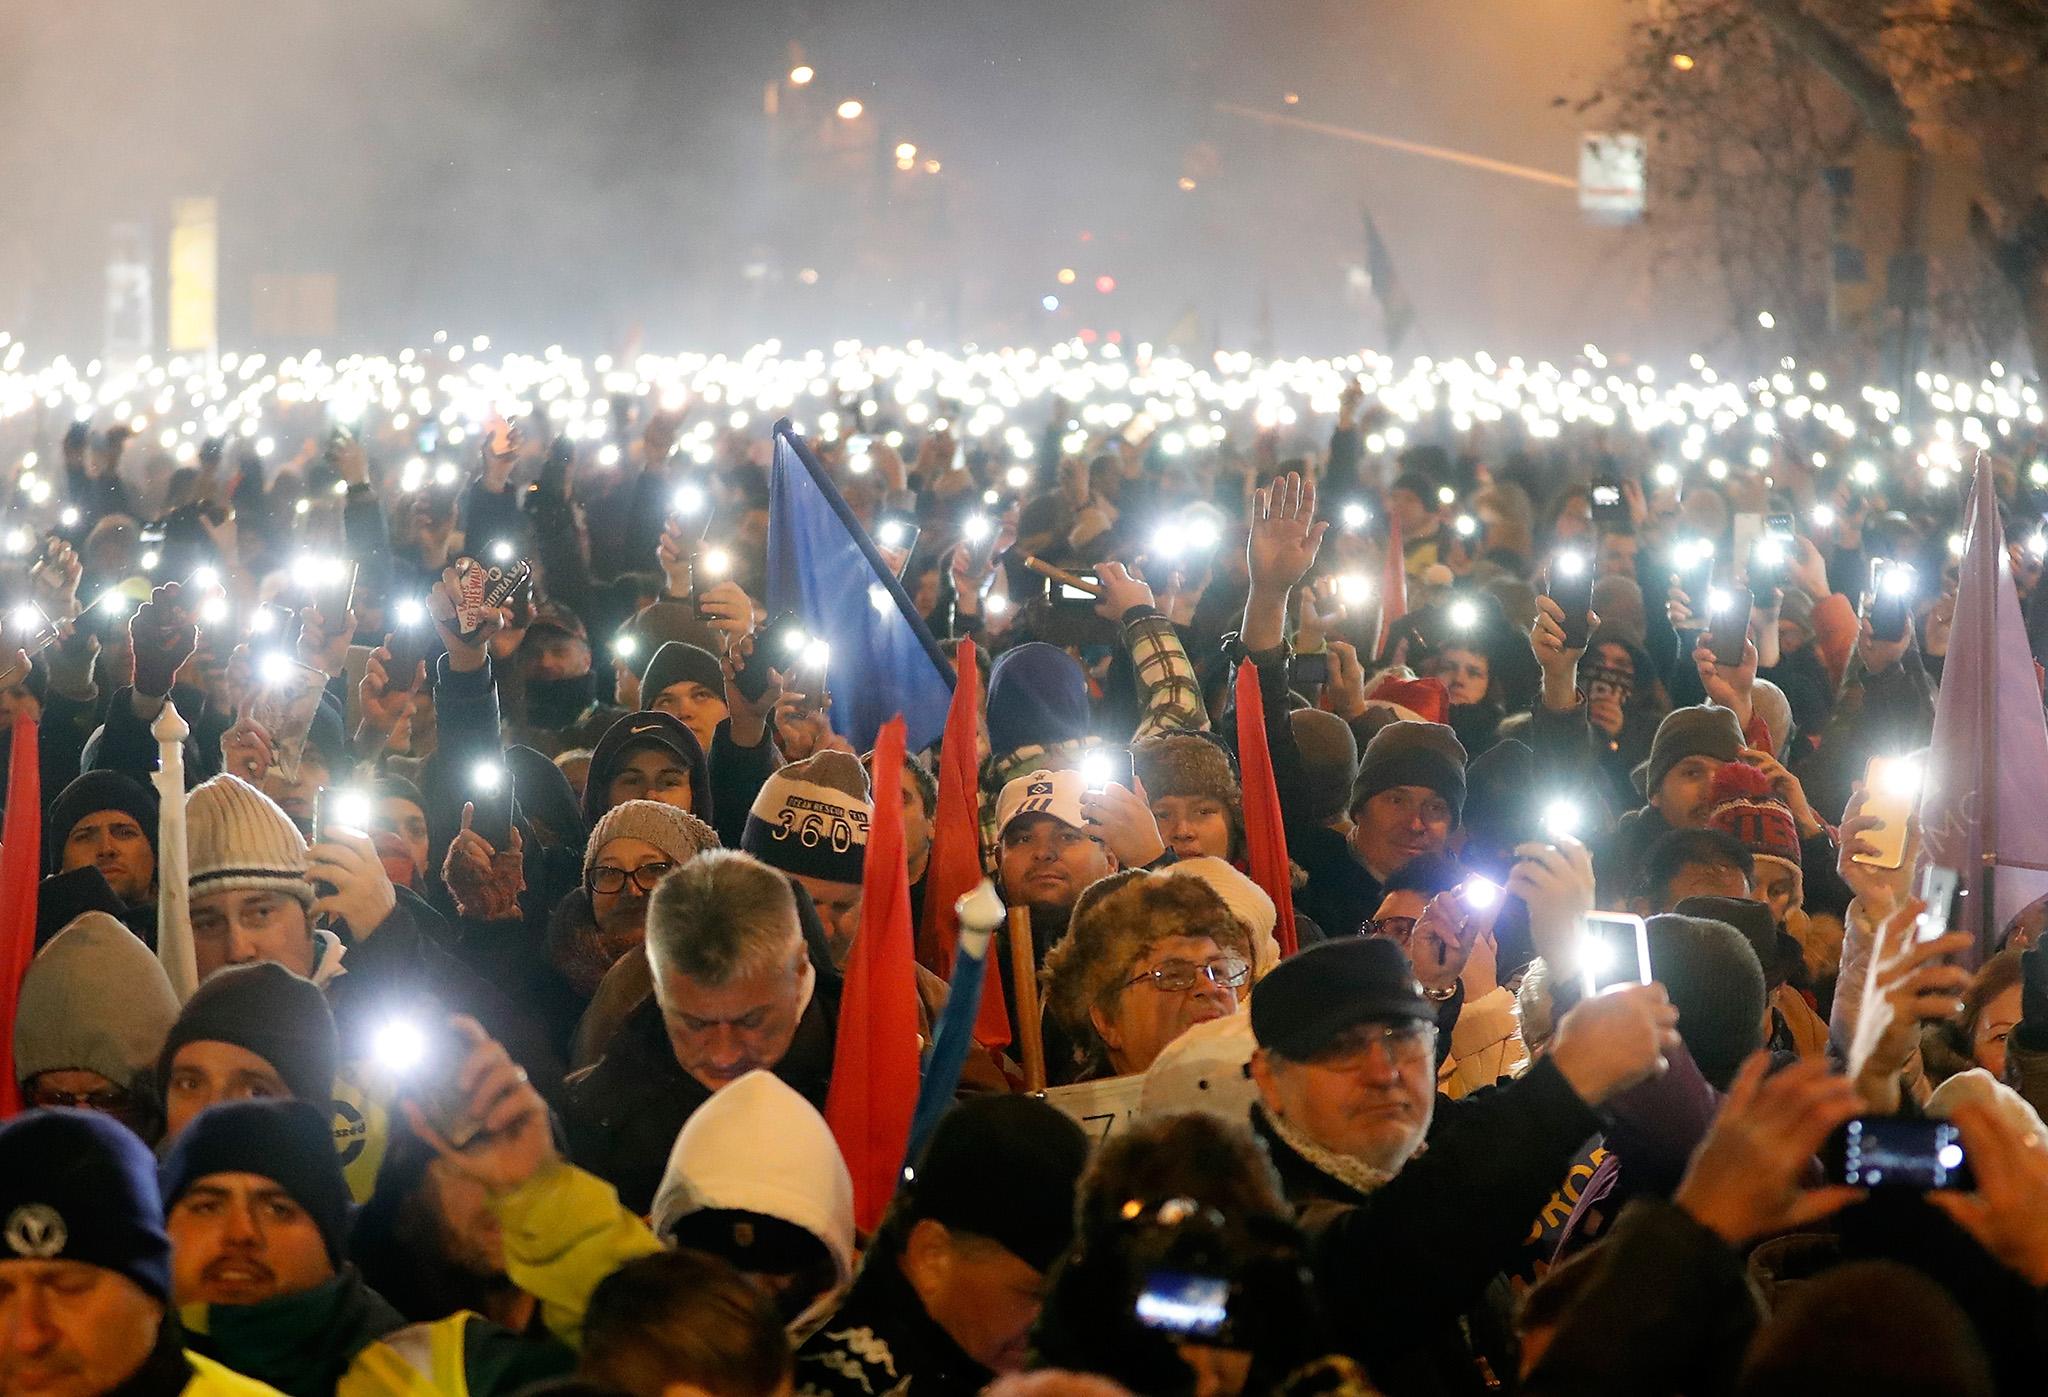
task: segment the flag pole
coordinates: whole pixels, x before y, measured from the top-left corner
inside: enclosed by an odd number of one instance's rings
[[[159,796],[157,955],[180,1002],[188,1001],[197,988],[196,952],[189,917],[189,859],[186,832],[186,805],[183,745],[191,729],[168,698],[150,729],[159,746],[159,769],[151,775]]]
[[[1041,1028],[1034,947],[1028,906],[1016,905],[1008,909],[1009,948],[1014,986],[1018,1044],[1021,1053],[1027,1093],[1043,1092],[1047,1084],[1045,1056]]]
[[[1998,839],[1998,756],[1990,736],[1996,732],[1998,683],[1993,675],[1979,685],[1980,723],[1984,740],[1980,744],[1979,803],[1981,838],[1977,944],[1979,965],[1994,953],[1998,931],[1995,892]],[[2002,594],[1998,584],[2007,561],[2002,547],[1990,559],[1986,601],[1980,608],[1981,655],[1996,657],[1998,604]],[[1996,519],[1995,494],[1979,497],[1983,491],[1994,491],[1987,454],[1979,451],[1974,465],[1972,534],[1985,523],[1987,516]],[[1988,551],[1991,541],[1988,533],[1983,545]]]

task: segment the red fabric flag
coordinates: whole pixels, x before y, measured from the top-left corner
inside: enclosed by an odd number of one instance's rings
[[[856,1225],[865,1233],[877,1227],[894,1191],[905,1153],[920,1085],[919,1011],[900,797],[875,800],[864,861],[861,922],[846,967],[837,1028],[836,1051],[825,1114],[854,1182]],[[874,754],[874,785],[887,794],[900,788],[907,727],[900,714],[881,727]]]
[[[21,983],[34,952],[41,853],[41,805],[37,724],[25,715],[17,716],[11,735],[10,764],[4,825],[0,825],[0,1119],[17,1115],[21,1106],[12,1053]]]
[[[982,684],[973,640],[962,638],[955,657],[956,678],[940,752],[937,806],[925,882],[925,897],[918,947],[918,963],[950,982],[959,929],[956,902],[983,879],[978,776],[978,726]],[[993,972],[984,975],[974,1040],[988,1050],[999,1051],[1011,1041],[1002,974]]]
[[[1384,660],[1389,643],[1393,624],[1404,616],[1408,608],[1404,542],[1399,521],[1390,515],[1388,522],[1390,534],[1384,569],[1380,626],[1375,646],[1375,659]]]
[[[1246,659],[1239,668],[1236,691],[1237,739],[1249,878],[1272,898],[1278,915],[1274,932],[1283,958],[1292,956],[1299,947],[1292,898],[1291,870],[1275,777],[1266,735],[1263,697],[1256,665]]]

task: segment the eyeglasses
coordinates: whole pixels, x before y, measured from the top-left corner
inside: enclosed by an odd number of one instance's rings
[[[593,892],[613,895],[623,890],[629,878],[641,892],[651,893],[662,878],[677,866],[673,863],[659,862],[645,865],[630,871],[613,866],[599,865],[593,868],[589,876],[588,885]]]
[[[1235,988],[1247,983],[1251,969],[1248,963],[1236,956],[1226,956],[1200,965],[1177,959],[1169,960],[1126,981],[1122,988],[1148,981],[1164,992],[1184,992],[1194,987],[1199,976],[1220,987]]]
[[[1425,1021],[1407,1021],[1393,1024],[1364,1023],[1348,1030],[1311,1056],[1309,1060],[1319,1066],[1331,1068],[1354,1068],[1363,1064],[1375,1046],[1383,1047],[1389,1060],[1396,1065],[1413,1065],[1433,1052],[1437,1032],[1435,1024]]]
[[[41,1108],[73,1108],[97,1111],[103,1113],[119,1113],[130,1109],[133,1103],[130,1093],[117,1087],[87,1092],[71,1092],[35,1086],[29,1093],[30,1105]]]
[[[1370,919],[1360,925],[1358,935],[1366,937],[1383,937],[1404,946],[1411,940],[1418,918],[1407,916],[1390,916]]]

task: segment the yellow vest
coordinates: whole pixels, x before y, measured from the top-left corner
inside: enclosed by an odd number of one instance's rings
[[[359,1352],[336,1386],[336,1397],[467,1397],[464,1330],[471,1314],[460,1312],[440,1320],[413,1324],[387,1335]]]
[[[181,1391],[180,1397],[280,1397],[276,1390],[265,1384],[236,1372],[211,1359],[188,1350],[183,1354],[193,1370],[193,1376]]]

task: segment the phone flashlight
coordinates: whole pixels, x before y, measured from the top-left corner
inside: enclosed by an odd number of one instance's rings
[[[205,591],[211,591],[221,587],[219,572],[211,566],[203,565],[194,569],[189,579],[190,584],[195,588]]]
[[[1836,512],[1832,506],[1825,504],[1818,504],[1813,507],[1810,516],[1812,524],[1819,529],[1830,529],[1836,524]]]
[[[8,532],[5,537],[5,548],[9,554],[22,554],[27,552],[32,542],[32,536],[26,528],[16,528]]]
[[[1178,558],[1186,551],[1187,543],[1184,531],[1178,525],[1168,524],[1162,526],[1154,532],[1152,539],[1152,551],[1159,556],[1167,559]]]
[[[1365,527],[1369,518],[1368,510],[1364,504],[1355,501],[1344,504],[1340,512],[1340,518],[1343,525],[1347,530],[1356,531]]]
[[[475,789],[487,795],[499,791],[504,779],[504,772],[502,767],[496,763],[486,761],[477,763],[472,770],[472,783]]]
[[[2037,531],[2029,537],[2027,544],[2028,551],[2032,557],[2038,561],[2048,558],[2048,533]]]
[[[1336,590],[1340,602],[1347,607],[1362,605],[1371,599],[1372,587],[1369,578],[1357,573],[1347,573],[1338,575]]]
[[[1918,758],[1902,758],[1886,765],[1882,783],[1885,794],[1896,799],[1910,799],[1918,796],[1924,782],[1924,765]]]
[[[800,662],[804,668],[821,673],[828,668],[831,646],[822,639],[812,638],[805,641],[801,649]]]
[[[1454,520],[1454,530],[1460,538],[1473,538],[1478,533],[1478,523],[1474,516],[1467,514],[1461,514]]]
[[[1732,604],[1733,599],[1731,594],[1724,589],[1716,588],[1709,591],[1707,601],[1709,614],[1714,615],[1724,614]]]
[[[409,597],[400,600],[395,606],[394,616],[396,622],[400,627],[410,628],[422,625],[428,618],[426,607],[419,599]]]
[[[1757,541],[1752,551],[1753,561],[1772,568],[1782,565],[1785,560],[1785,550],[1783,542],[1779,539],[1768,536]]]
[[[1555,555],[1554,565],[1561,576],[1577,578],[1584,575],[1587,568],[1587,561],[1583,553],[1573,550],[1564,550]]]
[[[268,608],[259,608],[250,616],[249,627],[251,634],[259,635],[268,634],[275,628],[277,619],[275,612]]]
[[[219,626],[228,619],[230,608],[225,596],[217,593],[207,597],[201,602],[198,612],[199,620],[204,624],[210,626]]]
[[[77,526],[82,518],[80,512],[76,506],[67,506],[61,512],[59,516],[60,525],[65,528],[73,528]]]
[[[1451,625],[1460,630],[1469,630],[1477,626],[1480,618],[1479,607],[1469,600],[1460,600],[1452,604],[1447,614]]]
[[[511,562],[516,554],[513,545],[508,541],[502,539],[493,542],[490,546],[490,556],[492,560],[501,564]]]
[[[621,660],[631,660],[637,655],[639,648],[638,640],[633,635],[620,635],[613,641],[613,652]]]
[[[329,827],[367,833],[372,822],[373,806],[369,795],[361,790],[344,789],[327,792],[323,810],[323,831]]]
[[[991,535],[993,528],[990,520],[984,515],[976,514],[968,517],[964,522],[962,530],[963,535],[968,542],[978,544],[987,540]]]
[[[723,548],[711,548],[700,555],[697,561],[697,569],[709,578],[722,578],[728,574],[731,568],[731,555]]]
[[[1904,598],[1910,595],[1914,584],[1913,570],[1907,565],[1896,565],[1886,570],[1881,584],[1883,592],[1894,598]]]
[[[272,651],[264,654],[259,663],[259,675],[266,686],[282,685],[291,679],[297,667],[295,661],[288,655],[281,652]]]
[[[893,519],[885,521],[879,525],[877,541],[885,547],[896,548],[901,547],[906,536],[905,526],[899,521]]]
[[[1584,816],[1582,808],[1576,802],[1563,798],[1556,798],[1545,805],[1542,816],[1542,826],[1546,834],[1553,838],[1576,838],[1582,828]]]
[[[411,1076],[425,1064],[428,1054],[428,1037],[416,1022],[408,1019],[392,1019],[379,1026],[373,1037],[372,1050],[374,1058],[380,1066],[397,1076]]]
[[[673,498],[673,511],[678,516],[687,518],[696,515],[705,508],[707,501],[703,490],[694,484],[685,484],[677,489]]]
[[[1659,488],[1666,489],[1676,488],[1680,481],[1679,471],[1666,461],[1657,465],[1653,472],[1653,481]]]
[[[1457,498],[1456,492],[1452,487],[1445,486],[1438,488],[1437,497],[1440,505],[1446,507],[1455,503]]]
[[[1005,473],[1005,485],[1013,491],[1020,491],[1026,488],[1030,482],[1030,473],[1024,466],[1011,466]]]
[[[140,555],[140,564],[144,571],[154,571],[159,565],[161,561],[161,555],[155,550],[147,550]]]
[[[1460,885],[1459,895],[1467,907],[1475,911],[1491,910],[1499,901],[1502,893],[1500,886],[1483,877],[1475,875],[1468,878]]]

